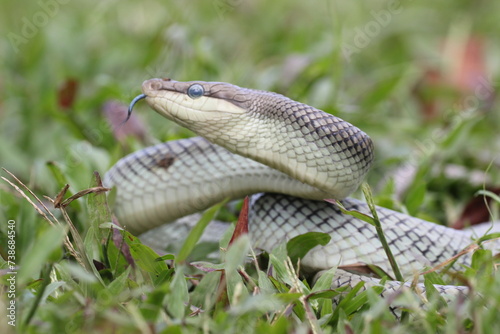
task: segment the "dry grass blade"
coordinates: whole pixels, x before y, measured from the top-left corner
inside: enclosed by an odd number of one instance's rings
[[[50,220],[46,214],[26,195],[20,188],[4,177],[0,177],[11,186],[24,198],[32,205],[35,209],[50,225],[54,226],[55,224],[54,222]]]
[[[303,295],[298,298],[300,302],[304,308],[307,320],[311,328],[312,333],[316,334],[317,333],[321,333],[320,327],[317,319],[307,299],[307,295],[304,290],[298,277],[299,269],[295,272],[292,261],[288,256],[285,262],[286,271],[287,271],[289,276],[292,280],[292,286],[289,292],[297,291]],[[300,267],[300,261],[298,265]]]
[[[293,264],[289,256],[285,262],[285,266],[289,276],[292,280],[293,285],[289,292],[296,291],[301,293],[303,295],[299,299],[304,308],[307,319],[311,327],[311,330],[313,334],[320,333],[320,328],[316,317],[309,304],[307,300],[307,296],[302,288],[301,283],[298,277],[298,270],[295,272]]]
[[[68,189],[69,189],[69,185],[67,183],[60,192],[59,192],[54,200],[51,200],[55,208],[59,208],[61,204]]]
[[[55,200],[45,196],[45,198],[52,202],[56,208],[59,208],[66,222],[70,229],[71,233],[79,251],[77,252],[67,235],[64,240],[64,244],[66,248],[77,261],[81,265],[90,272],[94,272],[94,268],[86,256],[84,256],[85,252],[84,242],[64,208],[75,199],[76,199],[90,193],[97,193],[107,191],[109,188],[98,187],[87,189],[80,192],[61,202],[61,201],[69,187],[67,184],[57,196]],[[3,170],[7,173],[18,183],[32,195],[43,208],[53,219],[53,221],[30,199],[28,195],[17,186],[3,176],[2,179],[8,183],[32,205],[39,214],[53,226],[57,224],[61,226],[61,224],[50,211],[36,195],[36,194],[14,175],[3,167]]]
[[[423,275],[428,274],[440,269],[448,265],[456,260],[460,257],[466,254],[474,251],[480,248],[477,244],[472,244],[467,247],[452,257],[432,268],[420,274]]]
[[[68,190],[69,186],[65,185],[58,195],[57,195],[55,200],[45,197],[48,199],[54,204],[54,207],[58,208],[61,212],[70,230],[72,236],[80,255],[75,251],[75,257],[79,264],[86,268],[90,272],[94,272],[95,275],[99,280],[100,278],[95,267],[90,260],[86,255],[85,245],[81,236],[71,220],[65,209],[71,202],[85,195],[92,193],[99,193],[110,190],[109,188],[99,187],[95,187],[83,190],[75,194],[63,201],[64,196]]]
[[[219,279],[219,282],[216,293],[216,299],[217,303],[219,303],[225,306],[229,306],[229,301],[227,291],[227,282],[226,278],[225,271],[221,271],[221,275]]]
[[[57,224],[61,224],[60,223],[57,219],[52,213],[45,205],[35,194],[35,193],[21,181],[12,173],[3,167],[2,169],[10,176],[19,184],[31,194],[44,209],[52,218]],[[54,224],[54,223],[49,220],[39,209],[29,198],[25,196],[24,192],[21,192],[20,189],[16,187],[9,181],[3,177],[1,178],[3,179],[16,188],[19,189],[18,191],[30,202],[41,215],[49,221],[49,223]]]
[[[304,307],[307,318],[311,327],[311,331],[315,334],[321,332],[320,329],[317,319],[305,295],[304,295],[299,298],[299,299],[303,306]]]
[[[86,255],[85,248],[83,241],[80,235],[73,224],[64,207],[61,207],[60,209],[66,222],[70,229],[73,239],[76,244],[77,249],[79,250],[79,255],[75,250],[75,258],[82,267],[86,268],[89,272],[93,272],[94,267],[93,266],[88,259]],[[98,279],[99,277],[97,274],[96,276]]]
[[[28,195],[17,186],[3,176],[2,179],[8,183],[24,198],[29,202],[42,217],[44,219],[52,226],[61,225],[61,224],[56,218],[37,196],[21,181],[10,172],[4,168],[2,169],[7,173],[18,183],[32,195],[36,200],[43,208],[54,220],[53,222],[28,196]],[[64,244],[69,253],[78,260],[79,257],[67,235],[66,237],[65,235]],[[52,201],[49,197],[48,200]]]
[[[101,187],[92,187],[94,188],[89,188],[78,192],[65,200],[63,202],[59,203],[60,206],[65,207],[71,203],[73,201],[79,198],[92,193],[97,194],[111,190],[111,188]]]

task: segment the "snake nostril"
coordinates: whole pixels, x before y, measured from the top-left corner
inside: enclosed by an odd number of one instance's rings
[[[163,85],[162,83],[164,82],[163,79],[151,79],[153,80],[149,80],[144,83],[144,88],[146,88],[142,91],[157,91],[162,89]]]

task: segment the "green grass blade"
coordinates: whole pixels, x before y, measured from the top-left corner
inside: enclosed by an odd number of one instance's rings
[[[215,216],[220,209],[228,201],[226,200],[206,210],[194,228],[190,232],[177,256],[176,261],[179,264],[185,262],[187,258],[190,254],[194,248],[196,244],[201,237],[205,229]]]
[[[297,236],[293,238],[288,241],[286,246],[288,255],[292,261],[292,262],[296,262],[299,258],[303,258],[311,249],[319,245],[324,246],[331,240],[331,236],[326,233],[318,232],[307,232],[307,233]]]
[[[30,253],[31,255],[22,259],[20,266],[19,273],[17,277],[17,284],[22,287],[25,284],[41,270],[44,264],[56,261],[62,254],[61,250],[63,246],[63,241],[68,229],[60,226],[54,226],[48,228],[39,235],[32,247]]]

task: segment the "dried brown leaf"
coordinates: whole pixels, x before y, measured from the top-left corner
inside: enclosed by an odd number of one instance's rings
[[[68,109],[72,107],[74,103],[78,89],[79,85],[77,79],[69,78],[59,87],[57,95],[58,99],[58,105],[63,109]]]
[[[467,226],[471,226],[486,222],[490,219],[490,212],[488,208],[491,203],[492,199],[486,196],[479,196],[473,198],[467,203],[460,216],[451,226],[452,228],[457,229],[462,229]],[[500,196],[500,188],[489,188],[486,189]]]
[[[128,245],[124,239],[124,235],[118,229],[114,228],[112,228],[112,238],[113,242],[117,249],[121,252],[125,259],[131,266],[135,268],[135,262],[131,254],[130,249]],[[113,219],[113,223],[119,226],[118,222],[114,216]]]
[[[246,197],[245,197],[235,229],[231,238],[229,244],[230,245],[237,239],[242,235],[248,234],[248,216],[249,200],[248,196]]]
[[[129,136],[133,136],[144,142],[146,136],[146,127],[135,114],[131,114],[127,122],[124,123],[128,114],[128,107],[121,103],[114,101],[107,101],[103,107],[103,112],[112,129],[114,136],[118,141],[123,142]]]

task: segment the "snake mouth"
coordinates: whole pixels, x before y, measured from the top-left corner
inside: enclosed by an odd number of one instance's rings
[[[148,95],[143,93],[137,96],[132,100],[130,104],[129,104],[127,117],[123,123],[126,123],[130,118],[134,107],[137,102],[148,97]],[[151,87],[153,91],[154,90],[158,90],[162,88],[159,86],[158,81],[171,81],[171,79],[169,78],[164,78],[162,79],[158,79],[148,80],[144,82],[147,83],[151,83],[155,84],[155,87]]]

